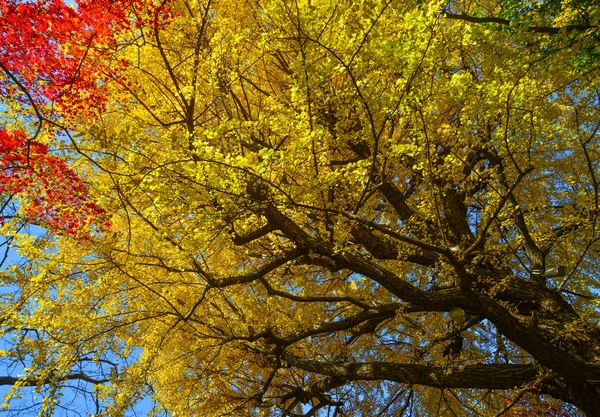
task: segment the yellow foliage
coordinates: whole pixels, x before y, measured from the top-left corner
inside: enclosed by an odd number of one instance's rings
[[[286,0],[217,1],[175,0],[176,16],[162,28],[143,27],[129,34],[114,57],[128,66],[109,86],[113,99],[98,122],[80,122],[75,139],[82,167],[91,159],[94,195],[112,215],[111,231],[84,242],[61,237],[14,236],[25,265],[3,276],[2,284],[16,286],[13,294],[3,294],[0,312],[15,344],[0,354],[6,362],[28,357],[22,378],[37,378],[38,386],[60,388],[74,374],[86,374],[105,416],[124,416],[140,398],[151,396],[156,416],[301,415],[314,408],[316,415],[400,415],[403,408],[417,415],[465,415],[473,411],[492,416],[519,394],[512,388],[559,397],[583,410],[596,393],[590,382],[598,375],[597,303],[590,299],[599,288],[597,255],[599,78],[596,64],[582,73],[576,67],[583,45],[596,35],[585,32],[566,41],[551,31],[534,28],[576,25],[579,11],[569,5],[549,23],[542,11],[528,14],[526,24],[505,18],[498,2],[313,1],[293,2]],[[468,312],[461,356],[441,355],[455,329],[444,314],[457,306]],[[532,270],[564,264],[568,277],[532,279]],[[48,388],[40,394],[50,402],[59,396]],[[11,395],[28,389],[16,384]],[[56,406],[44,403],[41,413]]]

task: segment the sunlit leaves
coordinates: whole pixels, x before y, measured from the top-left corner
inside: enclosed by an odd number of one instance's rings
[[[83,354],[116,362],[96,372],[110,380],[97,397],[108,414],[117,415],[147,393],[152,393],[156,411],[179,415],[278,415],[309,412],[372,415],[403,411],[434,415],[444,406],[457,413],[495,414],[521,393],[508,392],[516,385],[533,393],[555,394],[576,404],[576,391],[595,396],[593,389],[559,390],[581,374],[592,373],[594,331],[589,324],[597,314],[587,292],[595,283],[598,202],[597,75],[593,69],[583,75],[572,65],[578,50],[545,25],[580,24],[571,7],[521,11],[523,4],[414,2],[217,2],[179,1],[166,5],[134,3],[127,17],[135,25],[109,26],[105,47],[98,52],[99,90],[106,98],[93,117],[77,118],[69,151],[83,174],[95,177],[77,196],[93,196],[111,216],[111,230],[80,243],[65,238],[22,242],[21,251],[33,260],[18,273],[21,295],[28,308],[10,319],[40,327],[42,314],[52,315],[46,334],[28,345],[41,366],[80,362]],[[490,391],[474,390],[502,380],[503,371],[475,384],[477,374],[450,387],[430,376],[478,365],[533,372]],[[455,331],[445,313],[458,305],[469,314],[460,355],[442,356]],[[547,265],[565,264],[570,275],[535,284],[529,276],[541,257]],[[400,374],[367,372],[361,364],[405,366]],[[6,182],[14,181],[13,170],[28,164],[22,139],[19,160],[8,168]],[[562,360],[551,362],[540,348],[552,350]],[[579,370],[570,381],[563,359]],[[93,16],[107,4],[88,5]],[[521,402],[543,407],[530,397]]]

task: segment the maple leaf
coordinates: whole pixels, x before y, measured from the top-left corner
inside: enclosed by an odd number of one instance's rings
[[[85,227],[95,224],[99,227],[107,227],[106,212],[101,207],[91,201],[86,187],[74,171],[68,167],[64,160],[50,154],[47,146],[36,141],[28,140],[22,131],[9,132],[0,128],[0,196],[19,197],[22,205],[21,210],[27,221],[47,226],[56,231],[76,235],[80,234]]]

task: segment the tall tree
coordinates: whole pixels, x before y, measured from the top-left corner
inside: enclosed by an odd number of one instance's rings
[[[62,405],[59,393],[79,380],[77,388],[93,399],[96,414],[121,415],[147,394],[154,399],[154,412],[169,415],[518,415],[528,408],[539,415],[600,415],[600,333],[597,322],[599,138],[598,5],[593,2],[379,2],[179,0],[150,7],[139,24],[118,33],[119,47],[112,50],[101,87],[106,99],[96,117],[74,117],[66,132],[73,150],[93,167],[95,196],[112,216],[110,233],[93,234],[84,242],[65,235],[23,242],[19,250],[30,260],[4,280],[20,289],[3,300],[3,327],[12,331],[14,346],[3,352],[5,362],[24,364],[20,374],[0,378],[15,396],[32,385],[39,387],[46,413]]]

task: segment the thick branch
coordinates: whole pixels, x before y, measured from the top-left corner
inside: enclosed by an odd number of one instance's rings
[[[471,305],[473,310],[477,314],[483,315],[493,323],[501,333],[530,354],[543,365],[553,370],[568,381],[576,386],[582,386],[587,385],[586,380],[600,380],[600,368],[588,364],[575,358],[573,354],[559,348],[540,333],[539,329],[523,324],[507,310],[489,297],[474,292],[463,298],[466,306]],[[458,301],[456,305],[461,305]]]
[[[382,238],[376,235],[366,227],[359,224],[351,229],[351,233],[355,241],[363,246],[371,255],[377,259],[395,259],[402,260],[421,265],[430,267],[434,266],[437,259],[435,255],[430,253],[424,254],[406,253],[406,251],[400,252],[397,245]]]
[[[320,255],[328,257],[342,267],[363,275],[372,279],[377,282],[393,294],[406,301],[417,304],[424,304],[428,301],[425,293],[397,275],[378,265],[353,254],[341,251],[335,251],[333,247],[328,243],[324,241],[310,236],[305,232],[295,223],[290,219],[279,211],[273,204],[269,203],[265,206],[264,214],[268,220],[274,224],[290,239],[296,243],[299,247],[311,250]]]
[[[401,364],[385,362],[363,363],[353,363],[349,362],[333,363],[303,359],[289,353],[283,353],[282,358],[291,365],[306,371],[337,378],[342,378],[349,381],[370,380],[384,380],[407,384],[415,384],[441,388],[511,389],[536,380],[537,372],[532,365],[500,364],[478,365],[469,365],[454,369],[413,364]]]
[[[274,270],[292,260],[304,254],[304,250],[296,248],[287,252],[282,255],[271,260],[263,264],[262,267],[255,271],[223,278],[211,278],[206,275],[206,273],[203,274],[206,278],[210,286],[220,288],[240,284],[252,282],[263,277]]]
[[[408,205],[404,196],[400,190],[394,185],[388,181],[383,180],[379,188],[379,189],[386,199],[394,209],[398,215],[399,218],[404,222],[408,221],[412,217],[413,213],[412,209]]]
[[[235,234],[233,241],[235,245],[239,246],[244,245],[257,239],[269,233],[275,229],[274,225],[268,223],[261,227],[256,230],[243,235]]]
[[[511,21],[506,19],[499,18],[491,16],[483,17],[476,17],[464,14],[455,14],[443,11],[446,18],[465,21],[472,23],[494,23],[506,26],[510,25]],[[586,25],[569,25],[561,27],[535,26],[528,26],[524,29],[531,32],[554,35],[559,33],[562,31],[570,32],[575,30],[582,31],[594,28],[594,26],[588,24]]]
[[[485,295],[474,292],[466,294],[457,288],[427,292],[429,303],[424,307],[416,305],[404,305],[398,310],[403,312],[432,311],[448,311],[453,307],[461,307],[467,312],[485,317],[493,323],[501,333],[532,356],[542,365],[554,371],[569,382],[576,386],[589,388],[589,380],[600,380],[600,367],[591,365],[588,361],[578,359],[577,353],[557,346],[553,343],[552,336],[522,321],[493,299]],[[550,301],[548,298],[543,301]],[[524,288],[516,286],[514,288]]]
[[[358,312],[358,313],[333,321],[323,323],[313,328],[301,330],[284,337],[277,336],[270,331],[265,331],[253,336],[253,339],[257,339],[257,337],[264,337],[266,342],[281,346],[288,346],[299,341],[315,335],[332,333],[347,330],[369,321],[377,324],[387,319],[394,317],[399,306],[398,304],[391,303],[375,308]]]
[[[8,376],[0,376],[0,386],[11,386],[19,383],[24,386],[36,386],[48,384],[55,382],[74,380],[78,380],[94,384],[102,384],[110,381],[107,379],[99,379],[93,378],[83,373],[74,373],[61,377],[47,377],[43,379],[32,377],[21,378]]]

